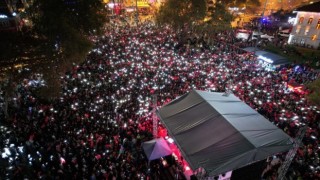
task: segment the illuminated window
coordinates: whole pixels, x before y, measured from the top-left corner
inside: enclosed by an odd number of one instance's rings
[[[309,35],[308,34],[310,30],[310,26],[307,26],[305,30],[305,35]]]
[[[308,23],[308,24],[312,24],[313,18],[309,18]]]
[[[302,24],[304,19],[304,17],[300,17],[299,22],[299,24]]]
[[[301,29],[301,26],[297,26],[296,30],[296,34],[300,34],[299,33]]]
[[[317,25],[317,29],[320,29],[320,20],[319,18]]]
[[[311,38],[312,41],[315,41],[317,39],[317,35],[313,35]]]

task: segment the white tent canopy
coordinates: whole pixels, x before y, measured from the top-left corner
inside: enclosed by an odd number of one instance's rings
[[[266,62],[270,63],[274,65],[284,65],[292,63],[287,59],[287,58],[274,53],[258,49],[259,48],[251,47],[247,47],[242,49],[245,50],[245,51],[254,53],[256,56],[260,57],[264,57],[263,59],[269,59]]]
[[[196,91],[192,91],[186,94],[164,106],[156,112],[179,148],[182,154],[189,164],[192,169],[195,170],[202,167],[212,176],[216,175],[245,166],[253,162],[265,159],[270,156],[280,152],[288,151],[293,146],[292,139],[280,129],[271,123],[261,115],[232,94],[223,97],[223,93]]]
[[[149,161],[161,158],[162,157],[167,156],[171,154],[172,154],[172,152],[166,141],[162,138],[157,138],[159,139],[155,139],[148,141],[144,142],[142,145],[144,151]]]

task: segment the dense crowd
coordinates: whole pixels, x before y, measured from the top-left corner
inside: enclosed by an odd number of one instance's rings
[[[10,179],[16,178],[41,179],[152,179],[162,176],[163,171],[162,163],[156,162],[149,165],[141,147],[141,143],[152,138],[152,96],[156,94],[158,108],[193,89],[222,92],[231,91],[242,100],[267,118],[294,138],[300,126],[308,125],[308,129],[300,149],[289,171],[288,176],[310,179],[320,178],[319,168],[319,128],[320,110],[315,106],[311,106],[303,95],[287,91],[287,85],[288,81],[307,82],[319,78],[319,74],[310,69],[305,69],[305,75],[299,74],[291,67],[281,71],[268,72],[259,66],[254,56],[228,44],[235,41],[229,31],[209,36],[205,35],[201,37],[194,36],[188,29],[174,30],[168,27],[156,27],[149,24],[142,24],[136,27],[119,27],[111,29],[102,37],[97,40],[95,48],[91,51],[83,64],[78,65],[61,77],[62,92],[60,97],[53,102],[42,102],[29,90],[30,86],[26,83],[19,85],[12,100],[9,112],[13,118],[10,127],[2,127],[1,142],[1,169],[0,176]],[[275,174],[276,169],[270,168],[264,179],[272,178]]]

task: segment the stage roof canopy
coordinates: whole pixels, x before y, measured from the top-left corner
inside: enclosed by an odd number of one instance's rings
[[[193,170],[200,168],[204,168],[209,175],[213,176],[240,168],[254,162],[262,160],[277,153],[287,151],[293,147],[292,139],[285,133],[274,125],[253,109],[232,94],[226,96],[222,93],[212,92],[208,92],[195,90],[182,96],[159,109],[157,112],[162,122],[166,127],[170,135],[174,139],[182,154]]]
[[[245,50],[245,51],[254,53],[255,55],[259,57],[260,56],[264,57],[265,60],[266,58],[271,60],[273,62],[270,64],[276,65],[280,65],[289,64],[291,63],[287,58],[274,53],[258,49],[259,48],[253,47],[247,47],[242,49]]]

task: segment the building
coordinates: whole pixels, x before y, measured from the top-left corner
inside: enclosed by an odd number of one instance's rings
[[[307,47],[310,48],[320,48],[320,1],[312,4],[309,4],[298,8],[293,12],[297,13],[290,36],[289,35],[288,43],[290,44]]]

